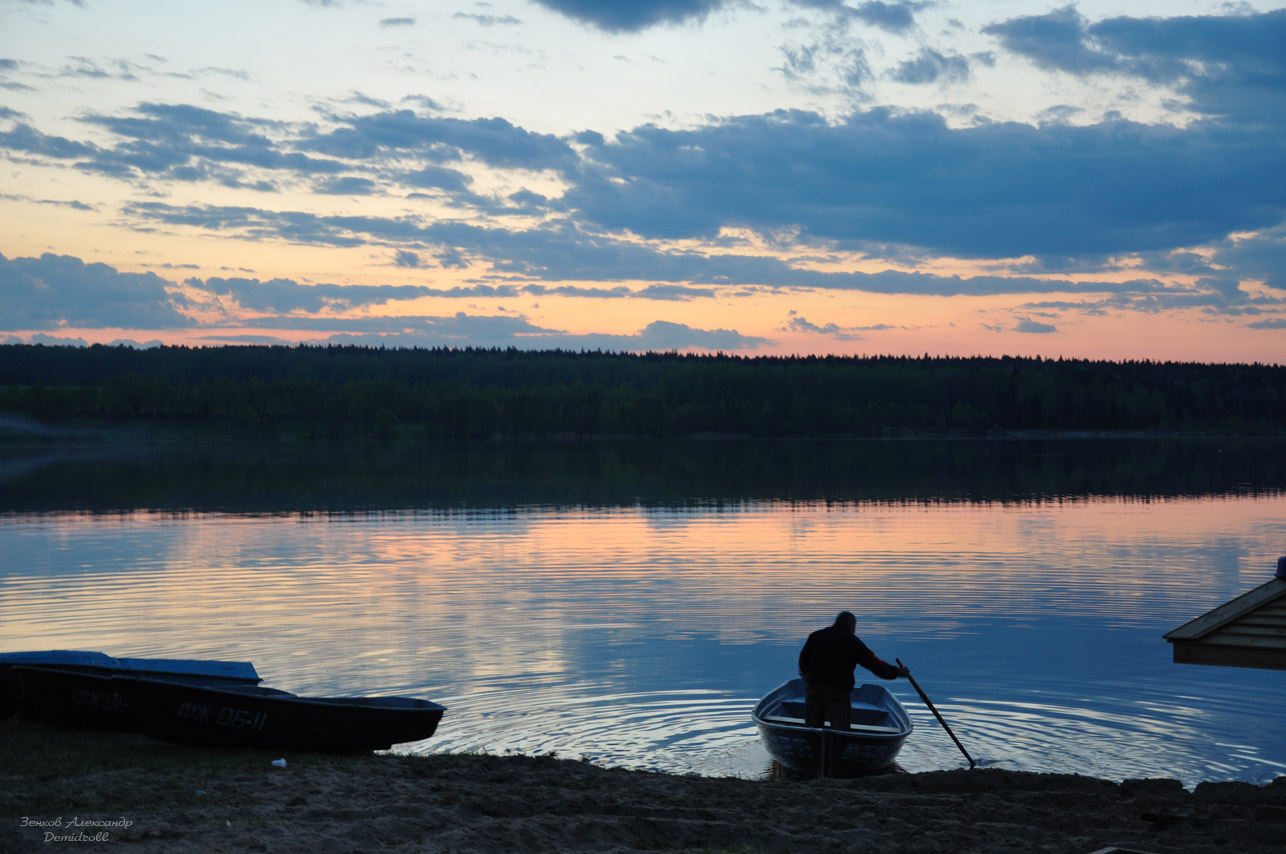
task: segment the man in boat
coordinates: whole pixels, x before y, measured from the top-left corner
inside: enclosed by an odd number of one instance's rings
[[[859,664],[881,678],[890,680],[910,674],[905,667],[890,664],[875,655],[855,634],[856,618],[851,612],[841,611],[833,624],[810,634],[799,655],[799,671],[806,685],[805,726],[822,727],[828,719],[831,728],[848,731],[851,721],[850,694],[855,684],[854,671]]]

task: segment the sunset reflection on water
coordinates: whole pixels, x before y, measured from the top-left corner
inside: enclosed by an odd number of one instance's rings
[[[905,659],[974,754],[995,765],[1116,777],[1172,775],[1186,779],[1249,779],[1286,772],[1286,736],[1267,732],[1286,696],[1286,682],[1277,673],[1173,665],[1162,633],[1271,578],[1277,555],[1286,552],[1286,496],[989,502],[843,503],[773,501],[661,507],[524,507],[489,512],[481,510],[259,515],[205,513],[19,514],[0,516],[0,650],[91,648],[120,655],[252,659],[269,685],[307,694],[413,694],[444,702],[451,710],[434,739],[400,749],[550,752],[615,765],[697,773],[756,775],[768,764],[748,716],[755,699],[791,675],[802,638],[844,607],[859,614],[859,633],[880,655]],[[893,685],[918,725],[899,763],[910,770],[955,766],[961,759],[904,682]]]

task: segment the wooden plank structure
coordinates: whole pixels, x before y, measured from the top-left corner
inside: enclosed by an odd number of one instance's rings
[[[1163,637],[1172,644],[1174,662],[1286,670],[1286,555],[1278,560],[1277,574],[1273,580],[1228,602],[1168,633]]]

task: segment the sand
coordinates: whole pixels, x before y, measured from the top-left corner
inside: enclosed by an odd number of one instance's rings
[[[466,755],[333,757],[313,754],[279,757],[257,752],[208,751],[164,745],[130,734],[67,736],[25,722],[0,728],[0,851],[237,852],[681,852],[1059,852],[1087,854],[1111,847],[1168,854],[1251,854],[1286,851],[1286,776],[1263,787],[1246,783],[1205,783],[1188,792],[1175,780],[1111,782],[1078,776],[983,769],[891,774],[857,780],[755,780],[708,778],[611,769],[549,757]]]

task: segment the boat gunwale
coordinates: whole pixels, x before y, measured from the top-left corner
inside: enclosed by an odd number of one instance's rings
[[[866,740],[887,740],[906,739],[914,730],[914,723],[896,696],[884,686],[874,683],[862,683],[850,691],[850,703],[852,695],[864,687],[876,688],[882,693],[882,698],[891,701],[889,705],[874,706],[887,713],[889,719],[904,724],[892,732],[883,732],[862,728],[845,731],[824,726],[814,727],[782,721],[770,720],[765,707],[772,704],[780,705],[787,698],[801,696],[795,692],[787,693],[787,689],[803,681],[799,679],[792,679],[782,683],[761,698],[752,711],[752,718],[756,726],[807,733],[824,733],[842,738],[856,738]],[[850,727],[862,727],[859,723]]]
[[[226,686],[202,684],[192,684],[160,678],[123,674],[111,674],[110,679],[124,683],[132,682],[171,687],[177,690],[211,692],[232,698],[271,701],[311,706],[325,706],[348,710],[357,709],[373,709],[382,712],[405,712],[448,711],[445,706],[427,699],[392,695],[375,695],[348,697],[317,697],[300,695],[266,686]]]

